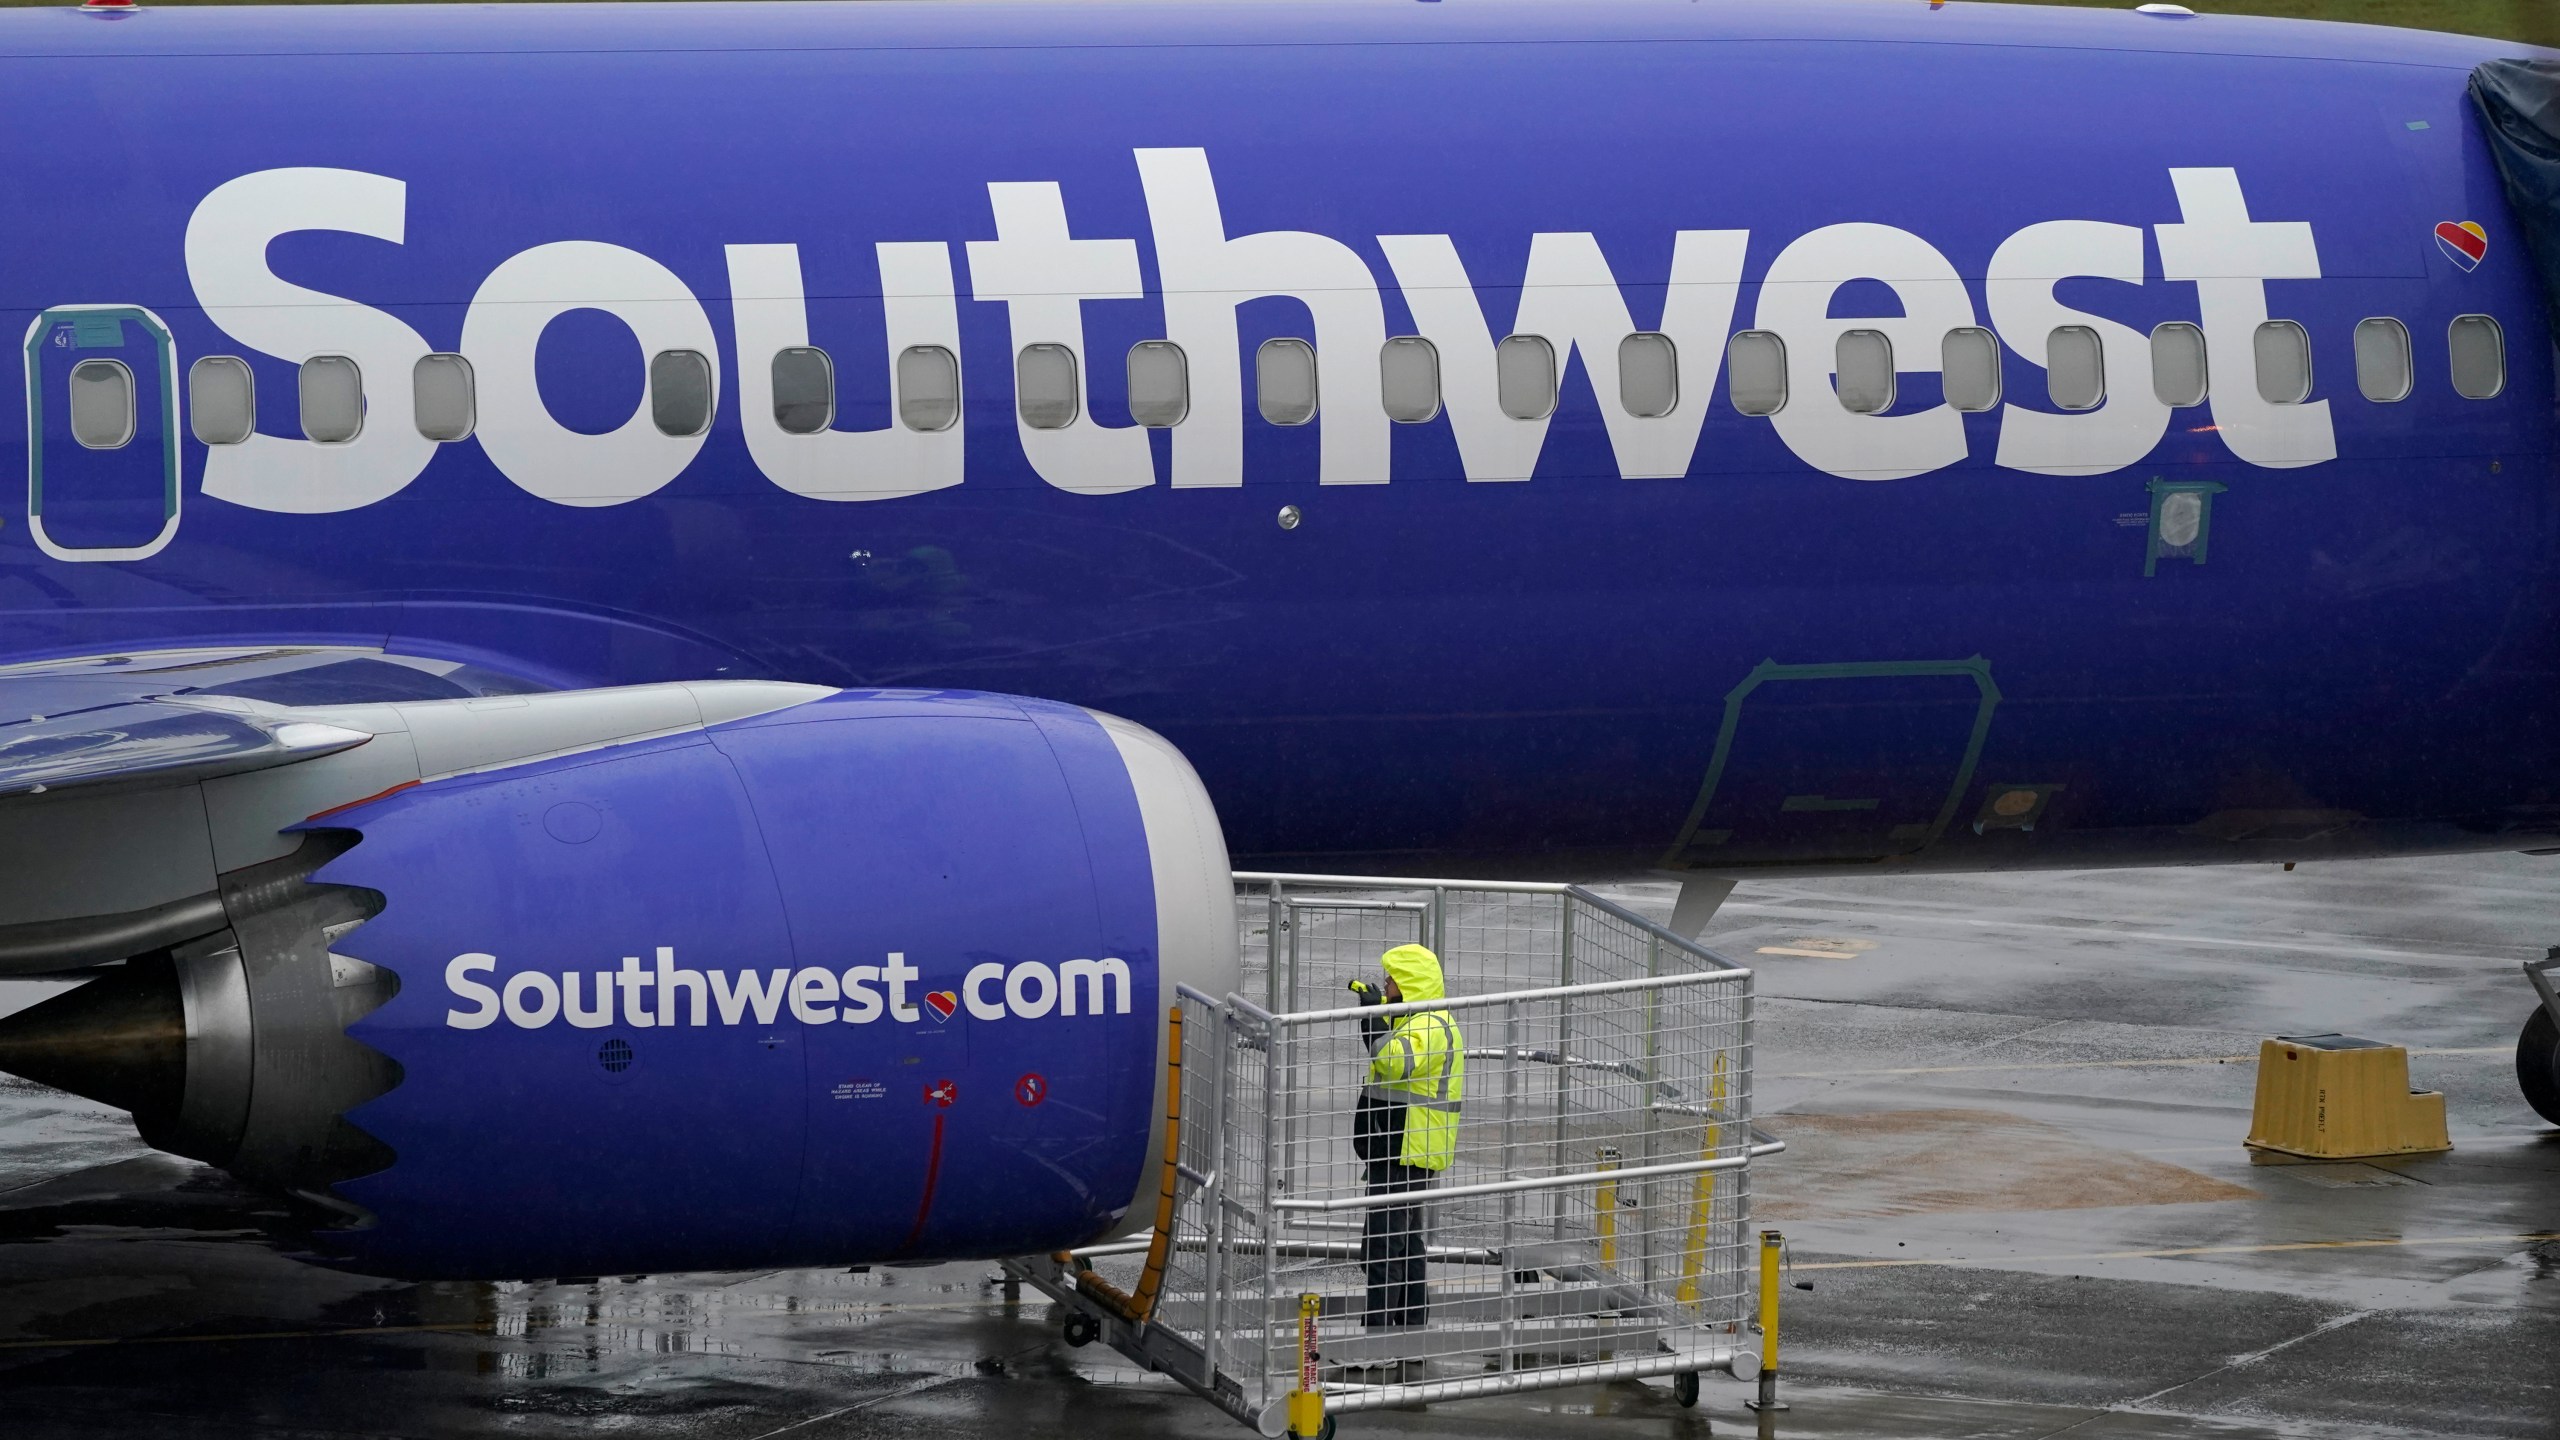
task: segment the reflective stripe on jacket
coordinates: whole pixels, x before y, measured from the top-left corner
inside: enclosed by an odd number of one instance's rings
[[[1400,1163],[1428,1171],[1444,1171],[1454,1160],[1464,1085],[1464,1047],[1460,1029],[1447,1011],[1433,1010],[1403,1015],[1371,1048],[1367,1094],[1405,1106]]]

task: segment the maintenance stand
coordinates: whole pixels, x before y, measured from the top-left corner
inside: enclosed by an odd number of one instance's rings
[[[1183,986],[1172,1020],[1164,1181],[1151,1236],[1005,1263],[1006,1273],[1061,1302],[1070,1343],[1101,1339],[1136,1363],[1168,1375],[1265,1435],[1331,1435],[1341,1412],[1670,1374],[1682,1404],[1695,1404],[1699,1371],[1761,1376],[1748,1167],[1781,1146],[1751,1129],[1753,974],[1580,886],[1244,873],[1236,877],[1246,994],[1212,997]],[[1423,1189],[1372,1193],[1352,1136],[1370,1055],[1360,1022],[1444,1010],[1462,1030],[1466,1080],[1454,1161]],[[1427,1295],[1418,1318],[1409,1291],[1374,1300],[1363,1238],[1419,1204]],[[1347,982],[1375,977],[1381,952],[1407,942],[1428,945],[1443,961],[1448,998],[1387,1006],[1356,1004]]]

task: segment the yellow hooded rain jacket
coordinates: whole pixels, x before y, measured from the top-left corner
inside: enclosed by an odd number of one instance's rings
[[[1454,1160],[1464,1086],[1464,1044],[1461,1030],[1447,1010],[1432,1009],[1400,1015],[1371,1048],[1367,1090],[1372,1096],[1405,1106],[1400,1163],[1428,1171],[1444,1171]],[[1421,945],[1404,945],[1385,952],[1381,963],[1407,1003],[1445,999],[1445,983],[1438,956]]]

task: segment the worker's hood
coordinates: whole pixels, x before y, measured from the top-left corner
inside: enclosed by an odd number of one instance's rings
[[[1419,945],[1403,945],[1387,951],[1381,960],[1387,974],[1399,987],[1404,1001],[1413,1002],[1443,999],[1446,992],[1440,961],[1432,951]]]

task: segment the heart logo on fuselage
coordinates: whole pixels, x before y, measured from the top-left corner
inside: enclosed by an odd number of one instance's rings
[[[2466,221],[2461,222],[2445,221],[2435,227],[2434,234],[2440,246],[2451,260],[2466,273],[2472,271],[2485,257],[2488,246],[2488,238],[2484,228],[2476,222]]]

